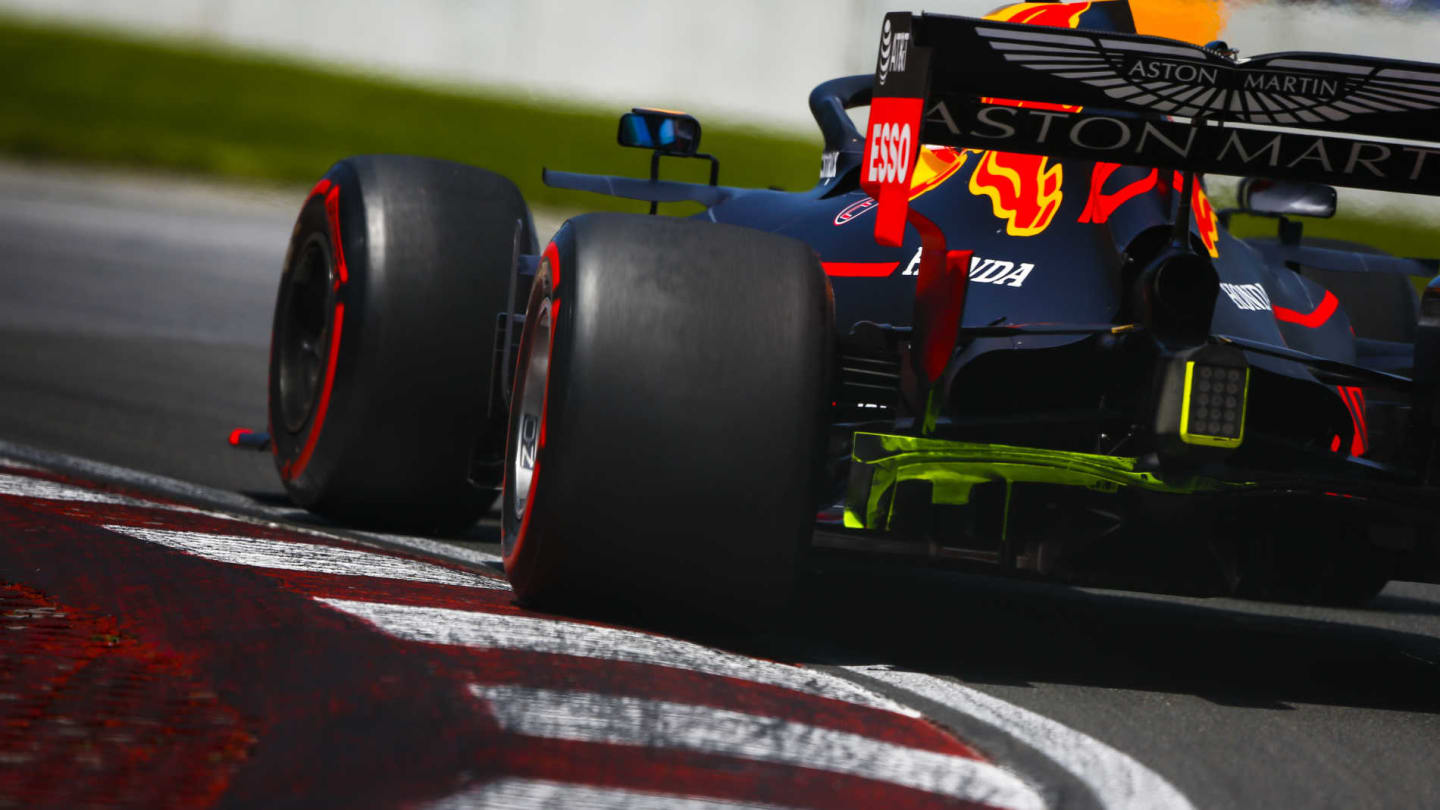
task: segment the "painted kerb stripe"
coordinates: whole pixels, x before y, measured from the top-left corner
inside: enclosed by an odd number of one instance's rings
[[[216,561],[256,567],[350,576],[366,576],[478,588],[505,590],[509,585],[500,580],[424,562],[370,552],[324,545],[263,539],[239,536],[140,528],[120,525],[106,525],[107,530],[183,551]]]
[[[322,603],[368,621],[390,635],[412,641],[478,648],[517,650],[662,666],[771,685],[917,718],[921,714],[851,682],[830,674],[731,654],[689,642],[628,630],[549,619],[439,608],[431,608],[320,598]]]
[[[840,773],[1000,808],[1043,810],[1044,804],[1037,793],[1016,776],[992,764],[968,758],[910,748],[847,732],[734,711],[666,701],[506,685],[471,685],[471,693],[489,702],[492,714],[503,729],[520,735],[594,743],[675,749]]]
[[[778,805],[733,802],[728,800],[641,792],[622,789],[571,784],[544,780],[504,778],[465,790],[425,806],[425,810],[494,810],[499,807],[508,810],[792,810]]]
[[[968,715],[994,727],[1036,750],[1073,774],[1094,792],[1101,803],[1109,810],[1194,810],[1189,800],[1165,779],[1121,751],[1051,719],[950,680],[921,673],[896,671],[880,666],[862,666],[847,669],[924,697]]]

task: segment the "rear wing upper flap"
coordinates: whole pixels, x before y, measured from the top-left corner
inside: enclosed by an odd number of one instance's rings
[[[1277,53],[1239,60],[1188,43],[1157,37],[1007,23],[961,17],[889,13],[883,23],[861,182],[880,202],[876,238],[903,234],[907,189],[916,151],[921,143],[993,149],[1235,175],[1256,175],[1392,191],[1440,195],[1440,66],[1417,62],[1321,53]]]

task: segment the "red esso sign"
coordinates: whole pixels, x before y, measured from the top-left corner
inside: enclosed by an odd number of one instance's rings
[[[873,145],[867,168],[867,183],[887,183],[903,182],[908,178],[912,151],[912,126],[907,123],[876,122],[872,124],[871,141]]]

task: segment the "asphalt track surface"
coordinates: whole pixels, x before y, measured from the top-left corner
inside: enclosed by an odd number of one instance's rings
[[[1323,609],[1061,587],[843,561],[824,563],[809,585],[806,606],[760,637],[665,628],[671,638],[528,615],[512,606],[494,567],[494,523],[440,543],[320,526],[284,504],[268,456],[229,450],[223,438],[234,426],[263,424],[268,330],[279,265],[301,190],[261,190],[9,164],[0,168],[0,545],[0,580],[33,580],[7,596],[7,621],[84,601],[102,622],[106,601],[55,570],[80,549],[104,557],[112,584],[155,579],[158,562],[190,569],[149,587],[217,577],[305,627],[331,628],[338,614],[363,621],[370,634],[320,633],[318,681],[353,688],[342,661],[361,660],[389,686],[375,692],[414,721],[396,725],[391,714],[309,717],[317,726],[292,728],[279,750],[314,766],[333,752],[347,752],[327,773],[344,783],[264,781],[285,760],[267,735],[222,723],[209,730],[229,791],[185,794],[224,805],[389,806],[768,806],[919,805],[962,782],[1002,806],[1103,807],[1437,807],[1440,793],[1440,587],[1395,582],[1366,610]],[[287,680],[275,678],[264,696],[218,678],[215,692],[246,718],[284,709]],[[562,671],[536,655],[605,662],[610,669],[536,681],[504,674]],[[389,784],[424,785],[418,793],[355,792],[367,767]],[[479,719],[432,683],[461,684],[490,710]],[[468,765],[451,763],[471,727],[492,735]],[[202,610],[202,595],[187,591],[147,620],[166,627],[168,611]],[[542,642],[505,646],[521,619],[540,621]],[[238,639],[252,630],[242,611],[215,619]],[[576,740],[600,715],[609,719],[602,739]],[[17,761],[0,757],[0,800],[5,794]],[[199,504],[217,513],[200,519],[175,504]],[[587,760],[609,763],[605,773],[584,773]],[[111,606],[144,614],[144,600]],[[686,805],[688,793],[725,802]],[[638,781],[616,788],[616,772]]]

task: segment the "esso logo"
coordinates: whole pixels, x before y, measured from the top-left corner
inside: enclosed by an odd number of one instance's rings
[[[904,182],[909,174],[912,151],[912,129],[910,124],[884,123],[872,124],[871,141],[873,146],[869,157],[867,183],[885,183]]]

